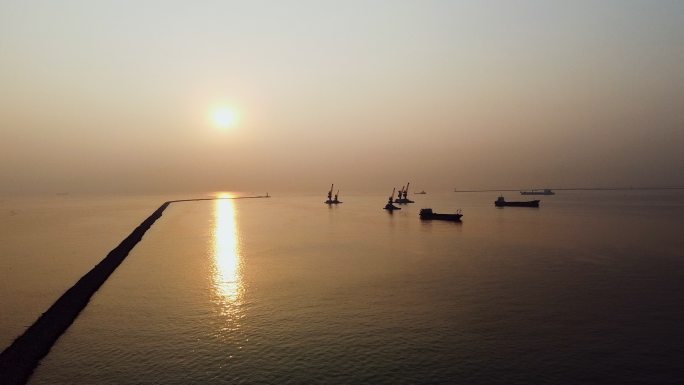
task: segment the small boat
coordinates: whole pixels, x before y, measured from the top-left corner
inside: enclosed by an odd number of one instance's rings
[[[434,213],[431,208],[425,208],[420,210],[420,214],[419,215],[421,220],[439,220],[456,221],[460,222],[463,215],[462,214],[460,208],[456,213],[452,214],[446,214]]]
[[[400,210],[402,209],[398,207],[393,205],[394,197],[394,195],[396,188],[394,188],[392,193],[388,200],[388,203],[384,206],[383,210],[389,210],[387,211],[392,212],[395,210]]]
[[[408,199],[407,196],[408,192],[408,188],[410,184],[410,181],[406,186],[402,186],[402,188],[398,193],[397,199],[394,200],[394,204],[395,203],[401,204],[414,203],[414,201]]]
[[[526,190],[520,191],[521,196],[522,195],[555,195],[555,191],[554,193],[551,189],[542,189],[544,190],[535,189],[533,190]]]
[[[420,194],[422,195],[427,194],[423,189],[422,191],[414,193],[415,194]]]
[[[513,202],[505,201],[504,197],[502,196],[501,196],[494,202],[495,206],[500,207],[510,206],[515,207],[539,207],[540,200],[525,201]]]
[[[334,199],[333,196],[332,192],[333,190],[334,184],[332,184],[330,189],[327,195],[328,198],[324,203],[329,205],[342,203],[344,202],[339,201],[338,198],[339,192],[339,188],[336,194],[334,194]]]
[[[395,210],[401,210],[401,208],[393,205],[394,204],[389,203],[385,205],[384,210],[387,210],[391,212]]]

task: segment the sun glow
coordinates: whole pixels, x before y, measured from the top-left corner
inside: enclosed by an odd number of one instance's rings
[[[221,107],[214,110],[212,115],[212,119],[215,126],[222,129],[226,129],[234,127],[238,121],[238,115],[235,109],[230,107]]]

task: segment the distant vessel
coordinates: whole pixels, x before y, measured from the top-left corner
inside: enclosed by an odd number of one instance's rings
[[[526,190],[520,191],[521,196],[522,195],[555,195],[555,191],[554,193],[551,189],[542,189],[544,190],[538,189],[534,189],[532,190]]]
[[[414,193],[415,194],[427,194],[423,189],[422,191]]]
[[[513,202],[506,202],[503,196],[499,196],[497,200],[494,202],[495,206],[500,207],[510,206],[515,207],[539,207],[539,205],[540,201],[538,200],[527,201]]]
[[[391,212],[395,210],[400,210],[402,209],[398,207],[393,205],[394,195],[396,188],[393,188],[392,194],[391,195],[388,200],[388,202],[384,207],[383,209]]]
[[[330,189],[327,195],[328,198],[324,203],[329,205],[342,203],[344,203],[338,200],[339,188],[336,194],[335,192],[334,199],[333,196],[332,192],[333,190],[334,184],[332,184]]]
[[[431,208],[425,208],[420,210],[420,214],[419,215],[421,220],[438,220],[457,221],[461,222],[462,214],[460,208],[455,214],[444,214],[434,213]]]
[[[414,201],[408,199],[407,196],[408,192],[408,188],[410,184],[410,181],[406,186],[402,186],[402,188],[398,193],[397,199],[394,200],[394,204],[395,203],[401,204],[414,203]]]

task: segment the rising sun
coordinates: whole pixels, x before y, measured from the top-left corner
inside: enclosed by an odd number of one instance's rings
[[[230,128],[236,125],[238,120],[237,112],[233,108],[227,107],[221,107],[214,110],[212,116],[213,122],[218,128],[225,129]]]

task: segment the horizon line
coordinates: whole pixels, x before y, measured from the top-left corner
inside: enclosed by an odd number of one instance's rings
[[[558,191],[607,191],[630,190],[684,190],[684,187],[678,187],[670,186],[668,187],[583,187],[561,188],[544,188],[522,189],[513,189],[509,188],[503,189],[482,189],[462,190],[454,189],[453,193],[454,192],[482,192],[511,191],[525,191],[542,190],[546,189]]]

